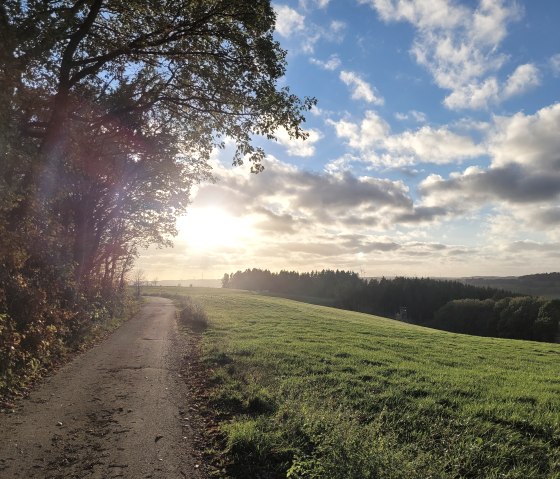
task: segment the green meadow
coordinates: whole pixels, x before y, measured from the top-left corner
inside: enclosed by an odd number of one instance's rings
[[[415,326],[384,318],[239,291],[189,288],[164,290],[189,296],[207,312],[210,324],[203,334],[203,360],[209,376],[209,407],[218,415],[228,464],[221,476],[254,478],[267,477],[354,479],[365,478],[560,478],[560,345],[459,335]]]

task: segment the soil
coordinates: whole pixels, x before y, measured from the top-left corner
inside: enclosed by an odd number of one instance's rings
[[[12,414],[0,415],[0,477],[4,479],[20,478],[55,479],[117,478],[134,479],[148,478],[157,479],[200,479],[206,476],[201,444],[200,417],[188,376],[189,343],[178,327],[173,302],[168,299],[150,297],[140,313],[123,325],[102,343],[76,358],[38,386],[25,400],[20,400]]]

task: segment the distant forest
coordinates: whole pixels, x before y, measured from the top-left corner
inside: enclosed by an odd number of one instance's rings
[[[265,292],[303,301],[328,305],[345,309],[389,317],[412,323],[454,332],[485,336],[554,342],[557,338],[560,315],[560,301],[519,295],[500,289],[475,286],[456,281],[399,277],[392,279],[362,279],[355,272],[327,270],[304,273],[285,271],[277,273],[259,269],[248,269],[231,274],[225,274],[222,280],[222,287]]]
[[[484,286],[506,290],[522,294],[546,297],[550,299],[560,299],[560,272],[545,273],[527,275],[516,277],[475,277],[462,279],[463,282],[476,286]]]

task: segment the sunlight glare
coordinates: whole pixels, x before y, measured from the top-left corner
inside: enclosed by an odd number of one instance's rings
[[[184,241],[192,248],[199,250],[219,249],[225,247],[237,247],[241,245],[244,239],[250,238],[254,232],[247,218],[237,218],[231,215],[222,209],[217,207],[209,207],[207,208],[191,209],[186,216],[179,218],[177,222],[177,226],[179,233],[179,238]]]

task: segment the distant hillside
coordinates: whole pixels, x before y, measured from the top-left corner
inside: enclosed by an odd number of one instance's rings
[[[221,279],[178,279],[176,280],[163,280],[157,281],[157,286],[174,287],[178,286],[183,287],[198,287],[221,288]]]
[[[525,294],[549,298],[560,299],[560,272],[553,272],[551,273],[534,274],[517,277],[473,277],[460,279],[460,281],[470,285],[482,287],[488,287],[506,290],[521,294]]]

